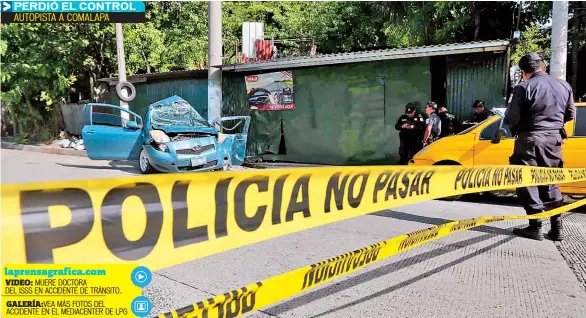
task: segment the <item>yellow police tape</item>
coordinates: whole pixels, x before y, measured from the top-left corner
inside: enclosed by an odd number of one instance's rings
[[[586,181],[586,169],[562,169],[515,166],[468,167],[450,166],[410,167],[402,166],[307,168],[262,171],[179,174],[168,174],[123,178],[8,185],[2,185],[2,264],[42,263],[91,264],[137,263],[156,270],[238,247],[393,207],[444,197],[475,192],[508,189],[525,186]]]
[[[359,270],[370,264],[383,260],[399,253],[459,231],[466,230],[489,223],[508,220],[545,218],[562,213],[586,204],[586,198],[565,206],[549,211],[529,216],[488,216],[450,222],[396,237],[314,264],[290,271],[202,301],[168,313],[159,315],[160,318],[179,317],[216,317],[220,318],[229,317],[233,318],[257,310],[346,275]]]

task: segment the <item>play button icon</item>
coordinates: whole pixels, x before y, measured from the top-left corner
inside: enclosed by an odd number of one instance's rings
[[[135,286],[143,288],[147,286],[151,281],[152,279],[152,275],[151,271],[147,268],[143,266],[139,266],[132,271],[131,278],[132,281]]]
[[[144,282],[146,278],[147,277],[145,273],[141,271],[137,272],[136,276],[136,280],[139,282]]]

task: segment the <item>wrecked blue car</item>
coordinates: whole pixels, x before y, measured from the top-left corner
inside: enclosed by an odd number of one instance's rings
[[[222,117],[210,123],[206,120],[186,101],[178,96],[173,96],[149,105],[144,121],[136,113],[115,105],[96,103],[87,104],[82,135],[89,159],[97,160],[138,160],[140,172],[144,174],[156,172],[176,172],[226,170],[233,165],[240,165],[244,162],[250,117],[242,116]],[[222,123],[228,121],[238,122],[231,128],[224,128]],[[221,131],[235,131],[243,123],[239,133],[226,134]]]

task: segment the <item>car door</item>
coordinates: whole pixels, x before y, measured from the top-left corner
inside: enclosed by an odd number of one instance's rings
[[[89,158],[95,160],[138,160],[142,146],[142,130],[143,122],[141,117],[137,114],[116,105],[91,103],[87,105],[85,113],[85,124],[82,130],[82,136],[87,153]]]
[[[564,168],[586,168],[586,104],[576,105],[576,115],[572,127],[568,124],[568,128],[573,128],[569,137],[564,141],[563,152]],[[578,188],[580,193],[586,193],[586,182],[579,182],[577,183],[567,184],[561,185],[562,189],[567,187]]]
[[[509,127],[503,124],[502,127],[507,131],[506,136],[497,143],[492,142],[496,133],[501,126],[502,118],[499,118],[483,128],[479,135],[474,147],[474,165],[509,165],[509,158],[512,154],[514,146],[514,138]]]
[[[212,123],[213,126],[228,121],[240,121],[240,123],[228,129],[227,129],[222,125],[218,131],[226,131],[222,144],[230,157],[232,165],[241,165],[244,163],[246,152],[247,136],[250,124],[251,116],[232,116],[230,117],[223,117],[218,119]],[[239,133],[232,133],[241,125],[242,125]]]

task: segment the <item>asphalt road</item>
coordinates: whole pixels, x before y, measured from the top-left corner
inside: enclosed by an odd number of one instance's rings
[[[537,242],[516,237],[511,234],[512,227],[526,224],[522,221],[501,222],[458,233],[423,245],[370,266],[358,272],[251,314],[251,317],[570,317],[583,317],[586,310],[586,214],[568,213],[564,217],[568,230],[568,239],[560,244],[547,241]],[[363,216],[236,249],[155,272],[152,284],[143,291],[153,302],[155,314],[165,312],[256,281],[329,258],[388,238],[452,220],[489,215],[523,215],[523,209],[500,199],[499,204],[460,202],[428,201]],[[138,170],[131,165],[83,158],[2,150],[2,184],[11,183],[125,176],[136,174]]]

